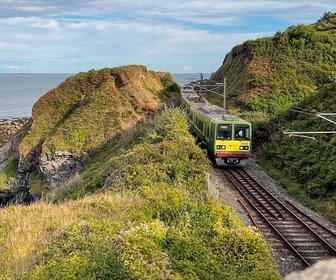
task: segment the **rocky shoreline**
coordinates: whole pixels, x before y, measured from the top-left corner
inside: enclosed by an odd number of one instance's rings
[[[9,142],[12,138],[16,136],[21,129],[26,125],[27,125],[31,122],[31,118],[27,117],[23,117],[21,118],[1,119],[0,120],[0,148],[2,147]]]
[[[31,118],[25,117],[22,118],[0,119],[0,170],[5,166],[7,161],[12,155],[16,153],[20,142],[24,134],[25,129],[28,128],[31,123]],[[17,188],[16,190],[12,189],[0,190],[0,207],[5,205],[12,204],[18,202],[27,203],[25,202],[31,201],[31,197],[29,194],[28,189]]]
[[[24,134],[24,130],[31,124],[31,118],[25,117],[23,118],[0,119],[0,169],[3,167],[5,162],[17,151],[20,141]]]

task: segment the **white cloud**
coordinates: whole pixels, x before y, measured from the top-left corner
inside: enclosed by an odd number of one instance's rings
[[[9,65],[11,66],[7,66],[8,69],[13,70],[17,70],[20,68],[17,66]]]
[[[41,28],[56,29],[59,27],[59,23],[56,20],[52,19],[45,19],[38,17],[14,17],[4,20],[0,20],[0,22],[10,25],[23,28]]]
[[[174,0],[157,2],[157,0],[95,0],[68,1],[62,0],[41,0],[37,2],[25,0],[10,1],[0,0],[0,30],[1,36],[0,51],[10,65],[19,65],[23,72],[72,72],[85,71],[93,68],[110,67],[128,64],[143,64],[154,70],[166,70],[171,72],[202,71],[214,71],[221,63],[226,54],[232,47],[249,39],[273,35],[277,30],[283,30],[289,25],[315,21],[322,16],[323,12],[336,10],[334,0],[322,1],[298,0],[290,1],[244,0],[234,1],[212,0]]]

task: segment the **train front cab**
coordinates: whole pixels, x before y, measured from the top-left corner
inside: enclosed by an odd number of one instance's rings
[[[214,143],[214,155],[216,162],[217,166],[243,166],[247,164],[251,153],[251,137],[252,135],[251,124],[244,122],[233,122],[229,123],[218,123],[215,128],[216,132],[216,137]]]

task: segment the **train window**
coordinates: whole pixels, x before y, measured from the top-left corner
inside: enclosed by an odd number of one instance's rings
[[[230,124],[219,124],[217,127],[217,139],[220,139],[227,140],[231,139],[232,125]]]
[[[235,139],[242,140],[249,140],[250,134],[250,129],[248,125],[235,125],[234,131]]]

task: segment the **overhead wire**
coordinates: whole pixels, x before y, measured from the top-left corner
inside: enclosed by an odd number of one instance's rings
[[[282,128],[283,132],[287,134],[291,137],[293,136],[298,137],[311,139],[318,142],[334,147],[336,147],[335,145],[329,144],[325,142],[318,140],[314,137],[306,135],[304,135],[304,133],[311,134],[315,132],[311,132],[290,133],[290,130],[278,124],[271,122],[269,123],[271,123],[278,126]],[[330,122],[335,123],[335,122],[327,118],[323,117],[324,113],[321,113],[296,106],[294,107],[289,108],[289,111],[295,112],[307,115],[309,115],[322,118]],[[245,94],[246,92],[237,89],[226,84],[225,85],[226,87],[241,93]],[[325,131],[325,133],[332,133],[332,131]],[[324,132],[316,132],[316,133],[320,134]],[[327,114],[330,115],[334,115],[332,112],[331,114]]]
[[[287,110],[290,111],[304,114],[309,115],[317,116],[315,115],[317,114],[313,112],[308,110],[302,109],[301,108],[297,109],[294,107],[290,108]]]

